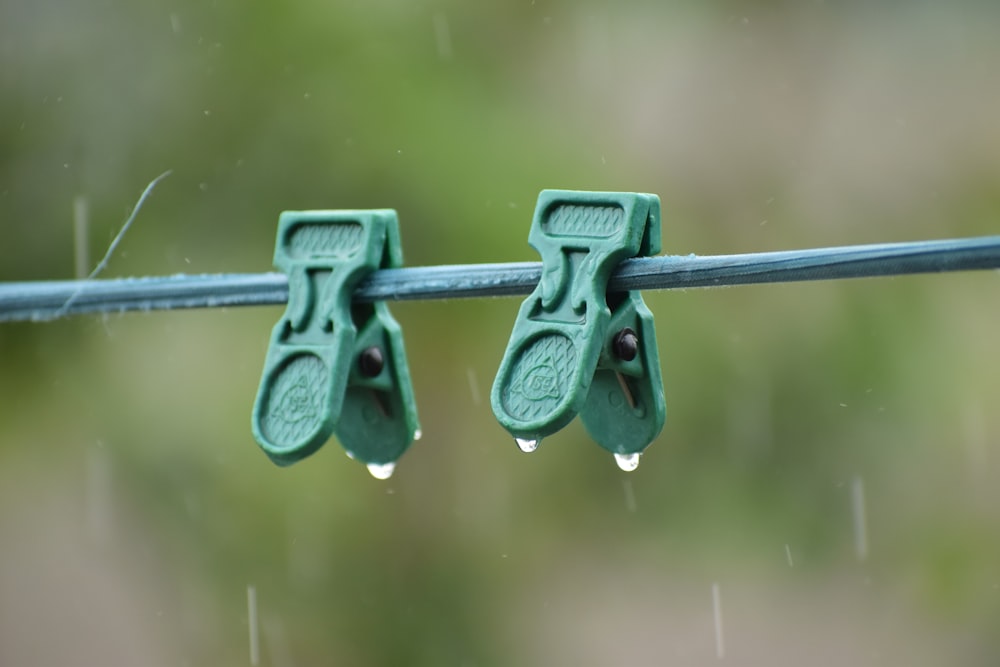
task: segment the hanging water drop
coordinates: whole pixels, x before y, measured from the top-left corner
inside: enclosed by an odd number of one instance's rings
[[[628,454],[615,453],[614,457],[618,466],[622,471],[629,472],[636,470],[639,464],[640,457],[640,453],[637,452]]]
[[[419,441],[422,437],[422,429],[418,429],[414,431],[413,436],[413,440],[415,441]]]
[[[371,475],[377,479],[382,480],[388,480],[392,475],[396,466],[395,462],[388,462],[386,463],[371,463],[367,464],[367,468]]]
[[[537,448],[539,443],[539,439],[529,439],[515,438],[518,447],[522,452],[527,453],[534,452]]]

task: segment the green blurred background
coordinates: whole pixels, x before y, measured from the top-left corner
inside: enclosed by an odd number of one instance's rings
[[[719,663],[785,665],[995,665],[1000,655],[1000,370],[997,272],[646,294],[657,321],[669,422],[634,474],[626,474],[574,424],[525,457],[493,419],[487,396],[518,308],[517,299],[394,304],[404,331],[424,432],[388,482],[377,482],[334,443],[288,470],[273,467],[251,438],[249,416],[277,307],[132,314],[0,327],[0,665],[238,665],[251,663],[249,591],[255,594],[260,665],[702,665]],[[535,198],[542,188],[649,191],[663,198],[665,251],[706,254],[993,234],[1000,232],[1000,10],[989,3],[454,1],[291,2],[63,0],[4,0],[0,10],[0,281],[73,278],[73,200],[82,196],[88,206],[90,265],[96,264],[147,182],[170,168],[103,276],[269,271],[277,216],[284,209],[392,207],[399,211],[407,265],[537,260],[526,241]]]

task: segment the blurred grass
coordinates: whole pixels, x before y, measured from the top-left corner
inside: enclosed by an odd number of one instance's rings
[[[276,308],[116,316],[0,326],[0,664],[242,664],[248,660],[246,586],[259,591],[263,664],[643,664],[716,662],[710,589],[721,583],[728,658],[774,664],[992,664],[1000,615],[997,467],[996,272],[989,273],[646,294],[657,321],[668,403],[668,425],[633,475],[623,476],[576,423],[524,458],[491,416],[487,396],[518,306],[514,299],[399,304],[424,432],[389,483],[375,483],[333,443],[292,469],[273,468],[251,440],[249,414]],[[1000,213],[996,11],[985,4],[596,3],[287,3],[19,3],[0,11],[0,280],[72,277],[71,200],[88,197],[95,262],[149,179],[171,168],[109,266],[106,276],[269,270],[277,215],[283,209],[391,207],[398,209],[408,265],[533,260],[526,236],[537,191],[547,187],[651,191],[663,197],[665,251],[707,254],[996,233]],[[851,488],[860,478],[867,502],[869,557],[855,557]]]

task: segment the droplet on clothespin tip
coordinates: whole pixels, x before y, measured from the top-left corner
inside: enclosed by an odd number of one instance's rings
[[[390,478],[394,471],[396,464],[395,462],[389,462],[385,463],[371,463],[367,464],[367,468],[370,474],[377,479],[382,480],[386,480]]]
[[[622,471],[631,472],[637,469],[640,459],[640,453],[636,452],[634,453],[626,454],[616,453],[613,455],[618,466]]]
[[[537,448],[540,440],[536,439],[529,439],[515,438],[515,442],[520,450],[525,453],[529,453],[534,452]]]

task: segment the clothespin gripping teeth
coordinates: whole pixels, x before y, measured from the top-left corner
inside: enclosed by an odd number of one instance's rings
[[[400,327],[384,303],[352,304],[351,297],[360,280],[377,269],[401,266],[402,256],[396,212],[389,210],[365,211],[319,211],[285,212],[280,216],[274,264],[289,276],[289,299],[285,314],[274,328],[253,413],[252,424],[254,436],[267,455],[278,465],[289,465],[315,452],[334,432],[350,456],[367,464],[374,475],[384,477],[391,473],[393,464],[420,432]]]
[[[656,195],[545,190],[540,194],[528,241],[543,257],[542,277],[534,292],[523,302],[490,397],[495,414],[524,451],[534,451],[540,440],[567,425],[579,411],[586,409],[585,425],[602,447],[616,454],[619,462],[643,450],[659,432],[665,420],[662,385],[651,315],[637,292],[609,295],[606,290],[611,273],[624,258],[656,254],[660,248],[660,203]]]

